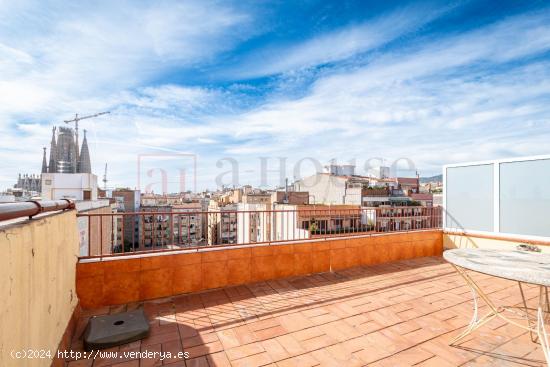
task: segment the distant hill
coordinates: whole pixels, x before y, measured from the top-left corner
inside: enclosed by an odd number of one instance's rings
[[[420,177],[420,183],[438,182],[444,181],[443,180],[442,174],[441,174],[439,175],[438,175],[430,177]]]

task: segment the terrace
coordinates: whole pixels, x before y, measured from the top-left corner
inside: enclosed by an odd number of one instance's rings
[[[443,216],[446,223],[441,225],[442,210],[415,207],[392,210],[381,208],[324,212],[278,211],[227,213],[154,213],[163,217],[162,242],[147,247],[144,233],[124,230],[125,223],[140,223],[133,217],[149,213],[78,213],[66,203],[45,204],[41,210],[25,203],[26,217],[43,212],[32,219],[20,219],[0,223],[0,237],[8,255],[0,258],[0,274],[4,280],[1,291],[4,300],[0,314],[0,365],[73,366],[290,366],[457,366],[461,365],[542,366],[546,364],[541,346],[527,331],[496,318],[456,344],[448,344],[471,321],[473,305],[472,296],[466,283],[441,256],[444,249],[471,247],[515,248],[518,242],[529,242],[547,252],[549,242],[541,237],[525,238],[486,232],[478,233],[448,223],[462,220],[460,208]],[[83,352],[83,332],[90,317],[144,308],[151,328],[148,338],[103,351],[118,352],[117,356],[102,354],[90,359],[52,353],[56,351]],[[476,273],[470,273],[498,305],[521,306],[522,300],[516,283]],[[233,222],[236,229],[219,227],[201,237],[214,241],[210,244],[190,243],[188,216],[201,217],[216,216],[214,223]],[[49,358],[17,360],[4,351],[29,349],[53,351]],[[188,352],[188,358],[159,359],[127,352],[179,352]],[[529,309],[537,308],[538,288],[527,285],[523,287]],[[136,246],[125,247],[125,233],[135,233]],[[233,243],[222,243],[224,233],[235,239]],[[327,225],[310,228],[312,218]],[[480,302],[479,314],[484,314],[488,307]],[[255,223],[254,232],[242,225]],[[201,230],[208,231],[213,227],[206,224]]]
[[[472,309],[471,292],[452,267],[438,256],[419,258],[369,266],[360,266],[348,269],[224,287],[219,289],[85,311],[80,318],[70,349],[82,352],[81,333],[90,315],[113,313],[143,307],[151,322],[151,335],[147,338],[109,351],[140,351],[189,352],[189,360],[130,359],[97,359],[92,366],[149,366],[160,364],[171,366],[313,366],[475,366],[544,366],[544,355],[539,345],[531,342],[528,332],[497,320],[492,321],[476,335],[469,337],[456,346],[450,347],[448,342],[468,324]],[[515,282],[497,281],[487,276],[479,276],[479,282],[487,286],[491,295],[508,304],[521,303]],[[67,361],[69,366],[91,366],[91,361]],[[527,298],[536,301],[537,289],[527,289]]]

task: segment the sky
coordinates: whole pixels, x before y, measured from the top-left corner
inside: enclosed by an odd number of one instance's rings
[[[82,121],[79,128],[87,130],[93,172],[102,180],[106,163],[108,187],[134,187],[155,192],[215,189],[221,185],[278,186],[286,176],[291,181],[312,173],[330,161],[356,164],[357,174],[372,174],[380,164],[394,167],[395,174],[428,176],[440,173],[445,163],[550,154],[550,4],[546,1],[327,1],[76,1],[0,1],[0,189],[15,185],[18,173],[40,173],[43,147],[49,147],[52,127],[64,125],[63,119],[105,111],[111,114]]]

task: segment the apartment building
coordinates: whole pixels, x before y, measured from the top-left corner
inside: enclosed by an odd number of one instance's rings
[[[240,202],[244,204],[264,204],[268,205],[271,203],[271,199],[272,195],[271,192],[263,191],[255,191],[249,193],[243,194]]]
[[[345,233],[351,233],[361,231],[366,231],[368,225],[366,211],[355,205],[306,205],[274,204],[274,211],[271,217],[272,240],[306,239],[318,235]]]
[[[218,238],[221,219],[221,217],[218,213],[220,210],[219,202],[213,199],[209,199],[207,209],[206,234],[206,241],[208,246],[214,245],[218,243],[219,237]]]
[[[217,242],[214,244],[234,244],[238,243],[238,230],[237,232],[238,224],[238,204],[230,204],[223,207],[220,207],[218,211],[213,213],[215,223],[217,223],[216,229],[217,233]]]
[[[189,203],[185,203],[173,205],[171,206],[172,208],[174,224],[175,244],[182,246],[199,246],[206,245],[206,229],[207,215],[203,211],[203,205],[199,202],[191,202]]]
[[[125,251],[139,248],[142,227],[139,215],[122,215],[118,217],[119,225],[122,229],[123,234],[120,235],[120,240],[124,240]],[[116,206],[116,211],[119,213],[134,213],[140,211],[141,201],[140,191],[126,188],[118,188],[106,194],[111,196],[115,200]]]
[[[398,206],[380,206],[378,211],[376,213],[376,230],[381,232],[394,231],[410,230],[422,228],[427,228],[432,226],[439,222],[441,214],[440,208],[421,206],[418,202],[416,205]]]
[[[305,191],[275,191],[271,193],[271,204],[275,203],[279,203],[297,205],[305,205],[309,204],[310,196],[309,192]]]
[[[144,193],[141,197],[141,205],[148,206],[173,205],[181,204],[187,202],[191,201],[193,199],[193,195],[190,193],[166,194],[162,194]]]
[[[250,243],[265,242],[269,240],[269,225],[271,217],[271,214],[269,210],[270,206],[269,203],[258,203],[254,204],[240,203],[237,206],[236,220],[237,228],[237,243]]]
[[[397,177],[397,182],[400,189],[404,191],[407,195],[409,195],[413,193],[419,193],[420,191],[420,181],[418,176],[413,178],[407,177]]]
[[[340,176],[325,172],[322,172],[299,180],[294,183],[294,191],[309,192],[309,201],[313,204],[338,205],[361,205],[361,199],[362,187],[370,183],[371,178],[360,176]]]
[[[142,205],[140,208],[142,213],[147,213],[141,215],[142,227],[142,237],[140,243],[140,247],[151,248],[166,247],[172,244],[171,239],[171,219],[172,205],[162,205],[148,206]]]
[[[347,166],[337,166],[331,165],[326,172],[318,173],[295,182],[294,191],[308,191],[309,200],[314,204],[337,205],[355,205],[367,207],[377,207],[383,205],[395,206],[408,205],[416,200],[426,206],[431,206],[432,202],[430,196],[420,194],[420,187],[419,178],[398,177],[392,178],[382,176],[382,178],[354,175],[354,170]]]
[[[393,186],[387,185],[389,186],[384,186],[364,187],[362,190],[362,206],[365,207],[393,206],[406,205],[411,202],[411,198],[405,195],[402,189],[394,188],[398,185]]]
[[[428,207],[432,207],[434,203],[434,195],[431,193],[412,193],[409,195],[412,201],[420,203],[421,206]]]
[[[98,255],[102,253],[109,254],[117,251],[120,246],[120,223],[109,214],[116,212],[116,204],[111,203],[109,199],[100,199],[96,200],[79,201],[75,203],[75,208],[79,214],[86,214],[91,216],[81,216],[77,217],[77,227],[80,240],[80,245],[79,252],[81,256]],[[99,215],[106,215],[104,218]]]

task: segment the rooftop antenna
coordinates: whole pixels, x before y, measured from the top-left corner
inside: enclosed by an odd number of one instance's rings
[[[72,122],[76,123],[75,124],[75,128],[76,146],[76,159],[78,163],[79,148],[78,129],[78,124],[80,120],[89,119],[89,118],[93,118],[110,113],[110,111],[104,111],[106,112],[102,112],[95,114],[81,117],[80,118],[78,114],[75,114],[75,118],[70,120],[64,120],[65,123],[68,124]]]
[[[106,192],[107,188],[107,163],[105,163],[105,168],[103,178],[104,189]]]

